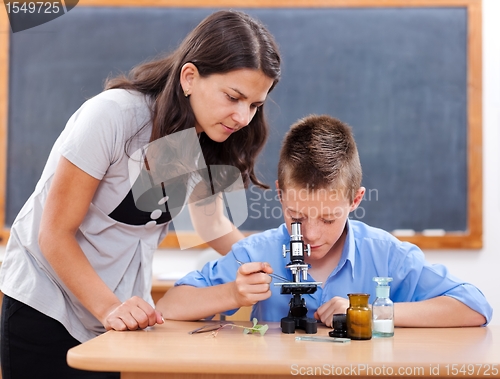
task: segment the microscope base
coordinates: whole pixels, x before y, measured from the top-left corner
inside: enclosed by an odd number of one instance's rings
[[[317,334],[317,320],[313,318],[303,317],[285,317],[281,319],[281,326],[282,332],[287,334],[291,334],[295,333],[295,328],[305,330],[306,334]]]

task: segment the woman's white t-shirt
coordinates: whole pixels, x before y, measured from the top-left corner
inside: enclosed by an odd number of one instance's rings
[[[21,210],[11,228],[5,256],[0,273],[0,287],[3,293],[24,303],[61,322],[73,337],[83,342],[105,331],[102,325],[73,295],[60,280],[44,257],[38,245],[39,226],[45,201],[58,162],[62,155],[79,168],[100,181],[88,211],[75,237],[86,256],[100,277],[122,302],[136,295],[154,305],[150,294],[152,277],[152,254],[166,234],[170,217],[169,212],[141,211],[134,208],[129,171],[130,154],[148,144],[151,131],[151,115],[147,97],[139,93],[120,89],[106,90],[87,101],[72,116],[53,147],[41,177],[33,193]],[[124,150],[128,140],[131,146]]]

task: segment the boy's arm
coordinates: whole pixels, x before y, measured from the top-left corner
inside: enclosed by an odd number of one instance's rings
[[[459,327],[480,326],[486,324],[486,318],[460,301],[449,296],[439,296],[431,299],[413,302],[403,302],[394,304],[394,318],[395,326],[402,327]]]
[[[165,319],[178,320],[197,320],[209,317],[222,312],[240,307],[237,303],[237,301],[233,294],[233,288],[234,282],[208,287],[202,287],[200,288],[188,285],[181,285],[169,289],[156,305],[156,309],[161,312]]]
[[[260,262],[252,262],[241,265],[238,270],[235,281],[212,286],[198,288],[190,285],[183,285],[177,286],[167,291],[165,295],[158,301],[156,309],[161,312],[165,319],[182,320],[197,320],[215,315],[215,314],[245,306],[250,306],[271,296],[270,286],[271,278],[268,274],[273,271],[269,264]]]
[[[447,327],[480,326],[484,325],[491,320],[492,309],[481,291],[473,285],[453,276],[445,266],[440,264],[431,264],[425,260],[423,252],[416,246],[409,244],[409,249],[403,261],[398,265],[398,269],[394,270],[388,274],[395,279],[391,285],[391,297],[395,304],[395,325],[405,327]]]
[[[486,324],[486,318],[481,314],[475,311],[460,301],[449,296],[440,296],[430,299],[412,302],[398,302],[394,303],[394,324],[398,327],[459,327],[480,326]],[[327,326],[331,327],[333,314],[340,313],[345,313],[349,303],[347,299],[340,297],[334,297],[329,301],[321,305],[315,313],[315,318],[321,321]]]

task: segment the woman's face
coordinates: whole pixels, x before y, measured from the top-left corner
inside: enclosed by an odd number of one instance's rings
[[[248,125],[256,113],[258,109],[264,102],[273,83],[272,79],[268,77],[260,70],[246,69],[240,69],[222,74],[213,74],[207,77],[201,77],[193,64],[189,63],[183,66],[181,74],[181,84],[184,91],[190,94],[189,100],[195,116],[195,126],[197,133],[205,132],[210,139],[217,142],[223,142],[233,133]]]

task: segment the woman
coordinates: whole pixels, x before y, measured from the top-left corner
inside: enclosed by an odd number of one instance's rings
[[[3,293],[1,358],[3,378],[48,377],[105,377],[109,374],[88,373],[69,368],[65,362],[68,349],[107,330],[133,330],[164,322],[161,314],[154,309],[150,294],[152,254],[166,233],[168,223],[187,202],[196,229],[208,236],[215,234],[220,237],[207,242],[223,255],[243,235],[223,216],[221,196],[213,193],[235,179],[230,167],[236,167],[244,185],[251,183],[265,187],[256,177],[254,170],[255,160],[267,137],[267,127],[262,108],[268,94],[278,82],[280,75],[280,57],[275,41],[263,25],[241,12],[219,11],[204,19],[171,55],[136,66],[129,75],[108,80],[102,93],[87,101],[70,119],[54,146],[36,189],[13,223],[0,276],[1,289]],[[212,172],[209,167],[224,167]]]

